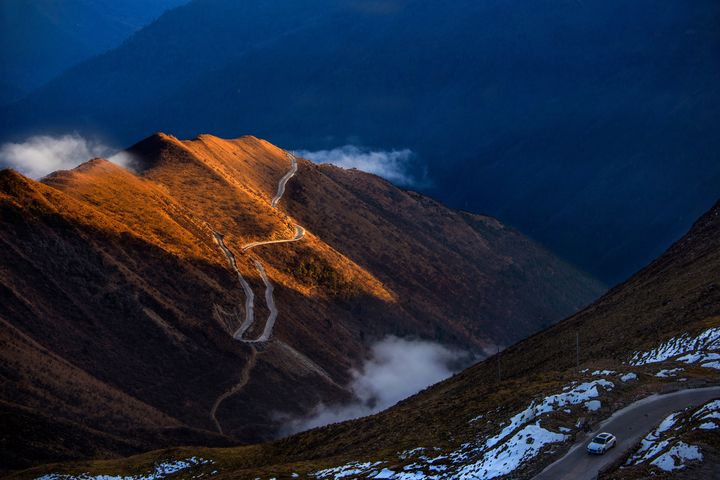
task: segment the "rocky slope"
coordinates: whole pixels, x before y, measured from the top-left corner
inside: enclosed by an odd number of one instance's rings
[[[716,475],[720,442],[717,418],[718,401],[706,402],[719,394],[720,374],[720,207],[719,203],[695,223],[691,230],[658,259],[584,310],[378,415],[313,430],[274,443],[229,449],[185,449],[156,452],[119,461],[49,467],[19,475],[25,479],[42,472],[136,473],[151,471],[154,465],[186,458],[202,458],[202,464],[188,466],[180,475],[187,476],[211,473],[216,478],[348,478],[447,479],[532,478],[575,444],[584,445],[583,425],[601,429],[600,421],[619,409],[653,393],[708,386],[705,402],[671,412],[659,425],[648,424],[641,443],[623,453],[618,462],[606,466],[601,478],[664,478],[672,472],[675,478],[710,478]],[[591,479],[596,471],[585,470]]]
[[[276,413],[300,414],[317,403],[348,399],[349,369],[361,361],[372,343],[390,334],[437,340],[481,355],[533,333],[588,303],[601,292],[601,286],[495,219],[451,210],[424,196],[399,189],[373,175],[297,160],[297,168],[276,208],[271,205],[281,178],[291,170],[291,155],[253,136],[229,141],[206,135],[187,142],[159,133],[129,148],[134,172],[97,158],[69,171],[54,172],[39,183],[10,170],[0,171],[0,342],[0,402],[5,420],[2,439],[3,466],[10,468],[63,459],[126,454],[164,446],[187,444],[220,445],[271,438],[277,426]],[[254,322],[242,335],[237,333],[247,319],[244,281],[254,294]],[[267,342],[247,342],[262,337],[273,301],[279,311]],[[300,225],[304,235],[298,241],[241,248],[249,242],[292,239]]]

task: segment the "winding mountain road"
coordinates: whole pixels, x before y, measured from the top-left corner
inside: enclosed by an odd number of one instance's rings
[[[232,269],[234,270],[244,291],[246,299],[245,304],[245,318],[241,325],[233,334],[233,338],[239,340],[243,340],[243,334],[254,324],[254,293],[248,282],[244,278],[237,267],[236,259],[233,253],[229,250],[225,244],[223,235],[213,230],[214,239],[226,256]]]
[[[611,417],[600,423],[595,430],[579,439],[564,456],[544,469],[532,480],[594,480],[601,469],[611,464],[620,458],[667,416],[674,412],[691,406],[695,406],[720,397],[720,386],[681,390],[673,393],[652,395],[634,403],[614,413]],[[610,432],[617,437],[617,446],[602,456],[589,455],[584,448],[591,438],[602,431]]]
[[[217,417],[217,410],[226,399],[238,393],[249,381],[251,371],[254,367],[259,354],[254,345],[270,341],[275,323],[279,313],[274,300],[274,287],[269,279],[262,263],[256,258],[251,258],[265,286],[265,299],[269,312],[263,331],[258,338],[254,339],[243,338],[245,334],[254,323],[254,294],[251,287],[239,271],[235,256],[226,245],[222,234],[211,229],[215,241],[227,258],[231,268],[235,271],[245,294],[245,317],[241,325],[233,334],[233,338],[251,346],[251,357],[241,372],[240,381],[216,399],[210,411],[210,416],[220,434],[224,433]],[[287,157],[291,160],[291,168],[279,181],[276,195],[271,202],[271,208],[275,209],[284,194],[287,182],[294,176],[298,169],[296,157],[291,152],[286,152]],[[292,239],[263,241],[253,242],[242,247],[242,253],[261,245],[300,241],[305,236],[305,228],[295,224],[295,235]],[[332,383],[336,384],[325,371],[284,343],[278,342],[295,355],[303,364],[312,369]]]
[[[271,207],[275,209],[277,204],[284,194],[286,185],[289,179],[293,177],[297,171],[298,167],[296,157],[291,152],[286,152],[286,154],[291,161],[291,169],[279,180],[277,192],[275,196],[271,202]]]
[[[262,264],[257,258],[253,258],[254,263],[265,285],[265,300],[270,312],[262,333],[256,340],[244,338],[245,333],[251,328],[255,321],[254,316],[254,304],[255,298],[251,287],[239,271],[235,255],[229,249],[224,242],[224,235],[210,228],[215,240],[227,258],[230,265],[237,275],[245,294],[245,317],[239,328],[233,334],[233,338],[244,343],[260,343],[269,341],[278,315],[278,310],[275,304],[273,294],[274,288],[268,277]],[[289,152],[285,153],[291,161],[291,169],[279,180],[276,196],[272,199],[271,206],[274,209],[284,193],[288,180],[294,176],[298,169],[296,156]],[[253,242],[241,247],[242,252],[261,245],[300,241],[305,236],[305,228],[295,224],[295,236],[291,239],[261,241]]]
[[[253,242],[245,245],[240,249],[244,252],[250,249],[263,245],[293,242],[301,240],[305,234],[305,229],[301,226],[295,224],[295,236],[290,239],[271,240],[265,241],[261,241]]]
[[[262,264],[256,258],[254,260],[255,265],[266,287],[265,294],[266,303],[269,310],[269,315],[262,333],[256,340],[245,340],[246,342],[251,343],[266,342],[270,340],[276,319],[278,315],[278,311],[275,304],[273,294],[274,288],[272,284],[269,280]]]

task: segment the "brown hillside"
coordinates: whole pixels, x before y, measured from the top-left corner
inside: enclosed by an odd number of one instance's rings
[[[270,206],[278,181],[292,165],[284,151],[252,136],[228,141],[207,135],[188,142],[159,133],[130,148],[136,174],[99,158],[36,182],[9,170],[0,172],[0,320],[4,322],[0,401],[45,432],[65,432],[77,440],[85,430],[108,440],[89,450],[86,442],[68,441],[58,450],[54,435],[32,435],[20,428],[7,432],[2,464],[14,468],[51,460],[126,453],[162,446],[193,443],[211,445],[271,438],[277,425],[276,412],[301,413],[317,403],[347,399],[348,370],[359,362],[372,342],[389,334],[435,339],[481,353],[497,344],[505,345],[577,310],[600,292],[600,286],[497,220],[454,211],[416,193],[403,191],[374,176],[313,164],[302,159],[277,209]],[[244,318],[245,294],[212,232],[220,234],[235,257],[237,268],[255,293],[255,325],[247,331],[251,338],[259,337],[269,311],[264,299],[264,284],[254,261],[264,264],[279,313],[270,341],[251,345],[231,338]],[[292,239],[297,224],[304,227],[306,235],[296,242],[259,246],[243,254],[241,247],[252,241]]]

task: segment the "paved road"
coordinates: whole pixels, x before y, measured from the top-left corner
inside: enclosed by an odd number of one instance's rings
[[[293,242],[298,241],[304,237],[305,233],[305,229],[299,225],[295,225],[295,236],[290,239],[274,240],[253,242],[242,247],[242,251],[244,252],[252,248],[263,245],[281,243]]]
[[[248,343],[252,343],[265,342],[270,340],[276,319],[278,315],[278,311],[275,304],[273,294],[274,288],[268,277],[262,264],[256,258],[254,261],[255,265],[263,281],[266,288],[265,295],[266,304],[269,310],[269,315],[262,333],[256,340],[244,340]]]
[[[269,315],[262,333],[256,340],[243,339],[244,334],[254,324],[254,294],[249,284],[244,278],[238,268],[235,256],[225,244],[223,235],[211,229],[215,241],[226,256],[231,267],[237,275],[246,296],[245,309],[245,318],[241,325],[233,334],[233,338],[247,344],[263,343],[270,340],[278,313],[273,294],[274,288],[267,275],[262,263],[258,259],[253,259],[255,265],[265,286],[265,298],[269,311]],[[210,411],[210,417],[219,433],[223,433],[222,427],[217,418],[217,410],[225,400],[241,391],[249,380],[251,371],[255,366],[258,353],[255,346],[252,346],[249,360],[241,372],[240,381],[216,399]],[[291,169],[279,180],[277,192],[271,203],[272,208],[276,207],[284,193],[287,182],[294,176],[298,169],[296,157],[291,153],[285,152],[291,161]],[[243,252],[256,246],[275,243],[282,243],[298,241],[304,237],[305,229],[297,224],[294,238],[287,240],[277,240],[254,242],[241,248]],[[310,360],[303,356],[287,345],[281,343],[305,363],[314,365]],[[319,373],[333,383],[332,379],[319,367],[315,366]]]
[[[291,161],[291,169],[279,180],[277,192],[271,203],[272,208],[275,208],[277,204],[283,196],[285,189],[288,180],[294,176],[298,169],[296,157],[290,152],[286,152],[286,154]]]
[[[662,395],[653,395],[632,404],[616,412],[609,418],[604,421],[592,432],[580,439],[566,455],[549,466],[533,479],[535,480],[594,480],[599,470],[613,462],[623,455],[667,416],[672,413],[690,406],[695,406],[720,397],[720,386],[697,389],[689,389]],[[617,446],[603,456],[595,456],[587,453],[585,447],[590,438],[603,430],[615,434],[618,439]]]
[[[250,285],[244,278],[237,267],[236,259],[233,253],[229,250],[225,244],[223,235],[213,230],[213,234],[216,242],[219,246],[226,256],[232,269],[237,275],[245,294],[246,299],[245,304],[245,318],[239,328],[233,333],[233,338],[241,341],[244,334],[254,323],[254,294]]]
[[[254,294],[251,287],[241,274],[237,266],[235,255],[229,249],[225,244],[223,235],[211,229],[215,240],[227,258],[230,265],[237,275],[246,296],[245,309],[245,317],[239,328],[233,334],[234,339],[247,343],[260,343],[269,341],[271,336],[278,313],[274,300],[273,294],[274,288],[267,275],[263,266],[257,259],[253,259],[256,267],[266,287],[265,294],[266,303],[270,312],[262,333],[256,340],[244,339],[245,332],[254,324]],[[272,200],[272,208],[275,208],[284,193],[288,180],[294,176],[297,171],[297,158],[291,153],[285,152],[291,161],[291,169],[280,179],[276,196]],[[255,247],[268,244],[294,242],[303,238],[305,234],[305,228],[295,224],[295,236],[290,239],[261,241],[253,242],[242,247],[243,252]]]

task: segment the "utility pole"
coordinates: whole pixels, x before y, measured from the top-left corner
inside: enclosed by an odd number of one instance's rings
[[[579,331],[576,331],[576,367],[579,373],[580,368],[579,367]]]

